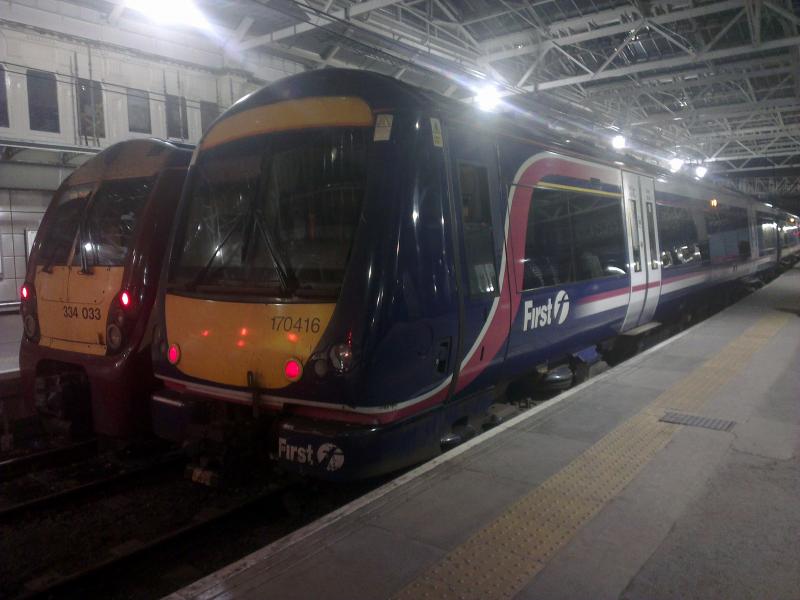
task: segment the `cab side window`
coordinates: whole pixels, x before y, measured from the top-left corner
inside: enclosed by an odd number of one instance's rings
[[[459,175],[459,187],[461,194],[461,212],[464,234],[464,243],[466,250],[467,276],[471,295],[494,293],[498,290],[493,233],[492,228],[491,209],[487,168],[482,166],[460,163],[458,167]]]

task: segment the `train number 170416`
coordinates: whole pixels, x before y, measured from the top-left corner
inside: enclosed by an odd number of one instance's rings
[[[291,332],[291,331],[319,333],[321,325],[319,317],[307,318],[302,317],[294,318],[287,316],[273,316],[271,319],[273,331],[282,331]]]

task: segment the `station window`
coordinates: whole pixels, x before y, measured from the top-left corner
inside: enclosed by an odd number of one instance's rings
[[[218,106],[215,102],[200,101],[201,121],[202,133],[206,133],[211,125],[219,115],[220,111]]]
[[[185,97],[166,94],[166,110],[167,132],[167,137],[171,138],[188,139],[188,124],[187,105]]]
[[[128,113],[129,131],[133,132],[151,134],[151,127],[150,104],[149,94],[145,91],[133,89],[127,89],[127,105]]]
[[[52,73],[29,69],[26,73],[30,130],[59,133],[60,129],[56,76]]]
[[[542,184],[533,191],[528,216],[523,274],[523,287],[527,290],[585,280],[624,275],[627,271],[627,256],[620,196],[616,194],[576,189],[561,189]]]
[[[96,81],[78,78],[78,121],[79,135],[86,138],[101,138],[105,136],[103,98],[102,88],[100,82]]]
[[[9,120],[7,100],[7,96],[5,74],[5,69],[3,65],[0,65],[0,127],[9,127]]]
[[[688,208],[656,204],[656,211],[658,222],[658,230],[661,249],[661,263],[664,268],[669,268],[681,265],[700,262],[702,260],[701,247],[696,224],[691,211]]]
[[[494,242],[492,228],[491,209],[487,171],[486,167],[461,163],[459,167],[459,184],[461,195],[462,218],[470,294],[474,295],[488,293],[495,293],[498,288],[496,271]]]

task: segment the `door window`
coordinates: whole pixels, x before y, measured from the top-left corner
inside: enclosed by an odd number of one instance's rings
[[[659,268],[659,254],[657,249],[656,238],[655,220],[653,206],[653,202],[647,202],[646,204],[649,241],[650,261],[651,269],[655,270]]]
[[[631,214],[631,221],[630,229],[632,233],[632,241],[634,269],[635,272],[641,272],[641,246],[638,222],[638,217],[637,200],[630,200]]]
[[[495,261],[495,250],[492,227],[491,210],[487,168],[482,166],[459,163],[459,186],[461,194],[461,211],[464,234],[464,239],[470,295],[476,295],[490,293],[495,293],[498,288]]]

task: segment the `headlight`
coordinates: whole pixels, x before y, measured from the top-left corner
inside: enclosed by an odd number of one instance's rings
[[[23,323],[24,325],[25,334],[28,338],[32,339],[36,337],[38,327],[36,320],[32,315],[29,314],[24,317]]]
[[[329,355],[331,363],[336,371],[340,373],[347,371],[352,367],[353,361],[353,355],[351,346],[347,344],[337,344],[331,348]]]
[[[106,341],[108,348],[112,351],[118,351],[122,345],[123,339],[123,334],[121,328],[113,323],[107,327],[106,334]]]

